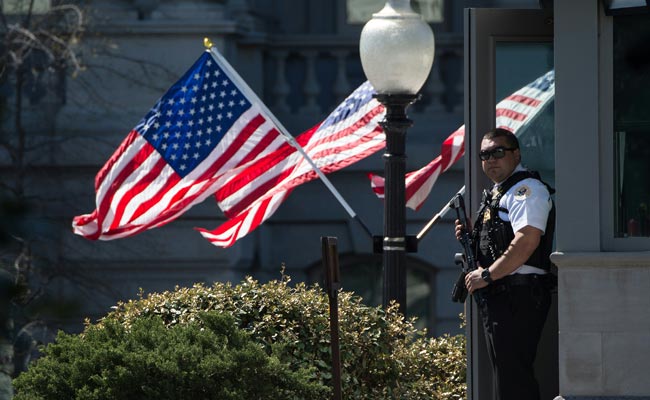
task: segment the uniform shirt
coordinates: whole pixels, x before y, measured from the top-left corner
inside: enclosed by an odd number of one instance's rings
[[[499,216],[502,220],[510,222],[515,233],[526,226],[531,226],[541,230],[544,234],[549,213],[552,207],[552,201],[548,190],[544,184],[538,180],[533,178],[527,178],[520,181],[513,186],[501,197],[499,206],[509,211],[507,214],[499,210]],[[532,273],[543,274],[547,272],[542,269],[524,264],[512,273]],[[519,164],[514,172],[527,170]],[[500,184],[495,184],[495,189]]]

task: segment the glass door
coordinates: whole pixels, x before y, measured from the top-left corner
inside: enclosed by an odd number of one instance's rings
[[[554,84],[553,57],[553,32],[552,17],[541,10],[465,9],[465,149],[465,181],[469,190],[466,197],[471,210],[477,211],[482,190],[492,185],[483,173],[478,156],[481,139],[484,133],[496,127],[512,130],[519,138],[523,164],[530,169],[538,171],[547,183],[554,185],[554,117],[553,106]],[[493,400],[493,395],[491,372],[481,324],[476,305],[471,302],[466,305],[468,344],[468,400]],[[538,351],[537,370],[547,372],[538,376],[543,399],[553,399],[558,393],[557,338],[557,301],[555,301],[548,318],[546,330]]]
[[[496,111],[495,127],[502,127],[514,131],[520,142],[523,166],[539,172],[543,180],[554,187],[554,89],[553,46],[551,41],[530,42],[526,41],[496,41],[495,46],[495,91]]]

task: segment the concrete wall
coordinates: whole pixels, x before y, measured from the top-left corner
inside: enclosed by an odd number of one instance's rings
[[[647,379],[650,363],[650,298],[647,294],[650,284],[650,253],[646,251],[628,252],[604,252],[612,238],[603,227],[608,225],[614,211],[610,201],[613,155],[607,144],[613,128],[605,122],[611,120],[612,109],[610,96],[611,67],[607,67],[607,60],[611,58],[611,41],[605,36],[612,33],[603,29],[604,16],[600,14],[601,2],[589,0],[560,1],[554,1],[556,86],[556,199],[558,206],[556,236],[556,251],[552,258],[559,271],[559,329],[560,393],[567,399],[605,398],[609,399],[646,398],[650,395],[650,384]]]
[[[560,305],[560,377],[561,393],[566,396],[648,396],[650,392],[650,381],[646,378],[650,367],[650,297],[648,293],[650,282],[649,253],[599,253],[558,253],[552,257],[561,272],[559,297]]]

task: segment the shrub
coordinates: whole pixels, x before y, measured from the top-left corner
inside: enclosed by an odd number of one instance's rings
[[[249,277],[238,285],[217,283],[210,287],[198,284],[190,288],[177,288],[172,292],[157,293],[119,304],[95,326],[88,325],[86,334],[106,328],[115,329],[116,323],[128,330],[132,330],[142,322],[156,316],[167,328],[190,325],[204,326],[203,312],[216,312],[230,315],[238,327],[243,330],[264,349],[265,353],[277,357],[280,364],[289,365],[289,369],[304,378],[307,370],[314,380],[330,388],[332,382],[328,298],[318,286],[308,287],[302,282],[291,288],[288,278],[261,284]],[[465,399],[465,341],[463,336],[443,336],[439,338],[426,338],[426,331],[415,329],[413,320],[405,320],[394,305],[386,309],[364,306],[359,297],[347,292],[339,292],[339,315],[343,397],[350,399]],[[331,397],[331,392],[318,398]]]
[[[128,330],[116,321],[107,320],[102,326],[90,326],[82,336],[59,333],[56,342],[45,348],[45,356],[14,381],[17,391],[16,400],[63,399],[91,400],[110,399],[213,399],[226,400],[271,399],[323,399],[328,389],[313,380],[306,370],[292,371],[275,356],[270,356],[244,332],[235,328],[234,319],[226,314],[211,312],[197,315],[199,323],[182,324],[166,327],[160,317],[146,317],[135,320]]]

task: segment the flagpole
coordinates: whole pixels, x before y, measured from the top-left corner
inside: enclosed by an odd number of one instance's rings
[[[450,203],[451,202],[447,202],[445,206],[435,215],[432,218],[425,226],[416,236],[418,242],[425,236],[436,223],[438,223],[441,218],[445,216],[445,214],[451,210]],[[456,193],[463,195],[465,192],[465,186],[462,186],[460,190]]]
[[[204,44],[210,53],[221,62],[223,67],[246,97],[257,100],[257,104],[261,108],[277,127],[287,142],[297,150],[305,159],[330,191],[347,212],[351,218],[359,222],[368,235],[372,238],[372,233],[366,225],[354,211],[337,190],[330,181],[294,138],[259,98],[243,79],[221,54],[215,46],[206,38]]]

